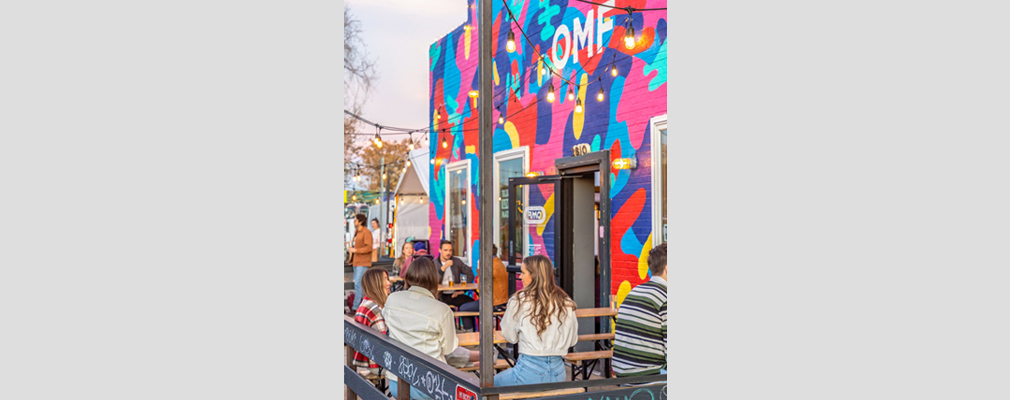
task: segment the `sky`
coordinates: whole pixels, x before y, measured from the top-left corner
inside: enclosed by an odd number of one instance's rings
[[[433,43],[466,21],[466,0],[350,0],[345,2],[360,21],[369,55],[377,61],[378,81],[363,108],[361,116],[379,124],[407,128],[422,128],[427,126],[429,94],[428,49]],[[369,137],[359,137],[358,140],[367,141]],[[369,129],[363,133],[372,133],[375,129]]]

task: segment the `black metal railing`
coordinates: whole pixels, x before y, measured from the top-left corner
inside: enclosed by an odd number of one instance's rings
[[[407,386],[401,392],[413,387],[436,400],[454,400],[472,394],[474,400],[487,399],[496,400],[500,394],[529,392],[635,384],[645,385],[548,397],[543,398],[554,400],[666,400],[666,375],[606,379],[513,386],[487,387],[481,388],[475,376],[461,371],[388,337],[345,316],[344,331],[345,345],[361,353],[399,378],[398,386]],[[345,385],[356,395],[364,400],[383,399],[387,398],[374,385],[356,373],[353,367],[345,366]]]

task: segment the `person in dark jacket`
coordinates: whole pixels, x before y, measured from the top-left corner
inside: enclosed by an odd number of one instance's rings
[[[457,284],[462,282],[461,277],[465,275],[468,284],[475,282],[475,276],[471,268],[464,263],[461,259],[453,256],[453,245],[451,241],[445,240],[440,242],[439,256],[436,261],[436,265],[439,266],[442,277],[440,281],[442,285],[448,285],[450,281]],[[441,300],[448,305],[457,307],[475,301],[471,297],[466,295],[464,291],[443,291],[441,294]]]

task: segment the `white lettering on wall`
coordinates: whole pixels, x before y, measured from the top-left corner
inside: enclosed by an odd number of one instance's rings
[[[596,43],[598,52],[602,52],[606,45],[603,41],[603,36],[604,32],[611,31],[613,28],[613,18],[604,18],[603,12],[600,12],[597,19],[597,39]],[[613,5],[613,0],[608,0],[604,4]]]
[[[569,56],[573,53],[571,46],[572,44],[571,35],[567,26],[562,25],[557,28],[553,39],[552,52],[552,62],[554,65],[555,70],[560,71],[564,68],[568,61]],[[559,38],[560,36],[564,36],[564,52],[561,58],[557,57]]]
[[[574,50],[572,53],[573,60],[575,63],[579,63],[578,53],[580,49],[587,48],[588,50],[587,57],[592,57],[594,53],[593,45],[594,39],[594,10],[589,10],[586,21],[585,28],[576,17],[573,21],[573,42]]]

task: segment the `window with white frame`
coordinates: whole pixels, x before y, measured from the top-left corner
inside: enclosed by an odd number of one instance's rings
[[[667,115],[652,118],[651,122],[652,188],[653,242],[655,246],[667,241],[667,191],[667,179],[668,175],[667,166]]]
[[[507,262],[508,230],[508,205],[510,204],[508,194],[508,179],[515,177],[523,177],[528,170],[528,145],[518,148],[497,152],[494,156],[494,178],[497,183],[497,193],[493,201],[495,213],[494,222],[494,228],[498,233],[494,239],[494,243],[498,249],[498,256],[503,262]],[[516,235],[516,243],[520,243],[516,253],[516,259],[518,263],[525,252],[524,228],[521,216],[517,215],[514,231]],[[517,196],[524,198],[521,185],[517,190]]]
[[[446,170],[447,175],[444,222],[446,229],[445,238],[453,243],[453,254],[468,262],[470,253],[469,248],[471,242],[470,213],[471,206],[470,169],[470,160],[463,160],[448,165]]]

